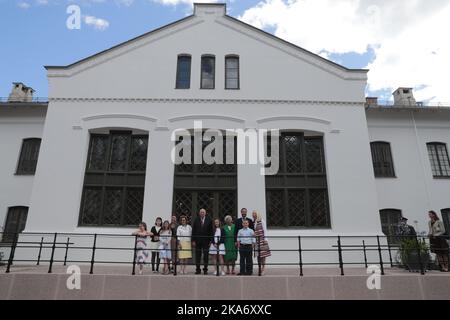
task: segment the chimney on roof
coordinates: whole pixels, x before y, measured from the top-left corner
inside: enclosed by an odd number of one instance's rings
[[[378,98],[376,97],[366,97],[366,106],[370,107],[374,106],[378,106]]]
[[[204,17],[209,17],[222,16],[226,15],[226,4],[224,3],[194,3],[194,15]]]
[[[402,87],[393,92],[394,102],[394,106],[405,107],[416,107],[417,103],[414,97],[412,88],[406,88]]]
[[[27,87],[27,86],[20,82],[14,82],[12,88],[11,92],[8,98],[8,102],[32,102],[34,91],[31,87]]]

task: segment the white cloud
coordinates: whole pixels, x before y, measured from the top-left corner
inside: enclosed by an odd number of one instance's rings
[[[450,28],[450,2],[446,0],[427,1],[423,0],[377,0],[266,0],[245,11],[240,19],[259,28],[267,28],[275,30],[275,35],[297,44],[316,53],[334,53],[343,54],[353,52],[361,54],[366,52],[368,47],[372,47],[376,55],[375,60],[366,67],[371,69],[369,76],[369,90],[393,89],[400,86],[409,86],[419,88],[416,92],[416,99],[421,100],[431,99],[445,101],[450,101],[450,90],[445,89],[446,77],[450,72],[450,43],[445,35]]]
[[[91,26],[95,29],[98,30],[102,31],[106,30],[109,26],[109,22],[107,20],[95,17],[96,16],[92,16],[86,15],[88,16],[83,16],[84,22],[86,25]]]
[[[210,3],[217,2],[220,0],[150,0],[153,2],[159,3],[165,5],[173,5],[173,6],[181,4],[188,4],[192,5],[194,3]]]
[[[49,1],[47,0],[36,0],[36,4],[39,5],[48,5],[49,3]]]
[[[17,4],[19,8],[24,9],[29,9],[31,5],[29,3],[25,2],[20,2]]]

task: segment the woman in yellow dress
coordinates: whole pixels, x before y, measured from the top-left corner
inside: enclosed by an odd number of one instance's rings
[[[192,232],[192,228],[187,222],[187,217],[183,215],[180,218],[180,224],[177,229],[178,246],[179,254],[178,254],[180,261],[181,267],[180,274],[186,274],[186,266],[188,259],[192,258],[191,240]]]

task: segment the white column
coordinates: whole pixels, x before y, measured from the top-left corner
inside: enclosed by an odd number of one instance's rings
[[[165,128],[158,127],[149,133],[149,147],[147,161],[146,181],[145,185],[144,206],[143,219],[150,227],[154,224],[156,217],[162,217],[163,220],[170,220],[172,212],[173,183],[174,179],[174,165],[171,159],[171,152],[173,144],[170,139],[172,132]]]
[[[256,210],[261,213],[263,219],[266,219],[265,187],[265,177],[260,172],[261,165],[253,165],[247,164],[238,166],[238,212],[237,214],[240,218],[240,209],[244,207],[248,209],[248,217],[251,217],[252,210]]]

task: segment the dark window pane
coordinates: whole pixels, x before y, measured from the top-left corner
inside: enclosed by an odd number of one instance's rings
[[[326,190],[310,190],[309,195],[309,199],[311,218],[311,226],[319,227],[320,226],[325,226],[329,223],[327,221],[328,215],[328,198]]]
[[[306,221],[305,198],[305,190],[288,190],[288,203],[289,205],[288,210],[289,222],[289,226],[297,226],[302,227],[306,226]]]
[[[178,59],[177,73],[176,86],[177,89],[188,89],[190,88],[190,84],[191,62],[191,57],[189,56],[179,56]]]
[[[227,57],[225,61],[225,79],[226,89],[239,89],[239,58],[237,57]]]
[[[1,238],[3,242],[12,242],[17,234],[21,232],[25,229],[28,211],[28,207],[19,206],[15,207],[10,207],[7,214],[6,221],[3,232],[4,232]]]
[[[305,138],[306,160],[306,167],[307,172],[312,173],[321,173],[325,172],[324,158],[323,151],[323,144],[321,140],[317,139],[311,139]]]
[[[283,191],[270,190],[266,191],[267,220],[268,226],[279,227],[286,225],[284,221],[285,217],[284,198]]]
[[[215,81],[215,58],[213,57],[202,57],[201,64],[201,88],[204,89],[214,89]]]
[[[131,148],[130,171],[145,171],[146,167],[147,157],[147,152],[148,138],[146,137],[133,137],[132,140]]]
[[[110,170],[115,171],[125,171],[128,151],[128,135],[124,134],[113,134],[112,137],[111,153],[110,160]]]
[[[83,225],[95,225],[99,224],[99,221],[102,204],[102,189],[98,188],[85,188],[84,190],[82,207],[81,214],[82,214],[81,223]]]
[[[105,197],[103,213],[103,218],[102,225],[121,225],[121,218],[123,199],[123,189],[109,188],[105,192]]]
[[[446,145],[442,143],[428,143],[427,146],[432,172],[434,177],[450,177],[450,162]]]
[[[293,173],[302,171],[301,152],[301,141],[299,136],[293,135],[284,135],[282,141],[284,145],[285,150],[286,172]]]
[[[374,169],[375,177],[395,177],[395,173],[394,170],[390,144],[383,142],[372,142],[371,145],[371,150]]]
[[[42,139],[35,138],[31,139],[27,139],[23,140],[18,166],[16,174],[20,175],[23,174],[25,175],[30,174],[34,174],[35,172],[38,159],[41,140]]]
[[[91,143],[89,152],[88,165],[88,170],[105,170],[107,155],[108,140],[109,140],[107,135],[97,135],[91,137]]]
[[[131,188],[127,190],[126,208],[125,208],[126,212],[124,216],[125,222],[124,220],[124,225],[137,225],[141,222],[142,218],[143,210],[144,188]]]
[[[398,233],[398,226],[400,219],[402,216],[402,214],[400,210],[392,209],[387,209],[383,210],[380,210],[380,219],[381,223],[382,231],[387,237],[388,235],[388,241],[392,243],[398,243],[400,239],[399,239],[395,237]]]

